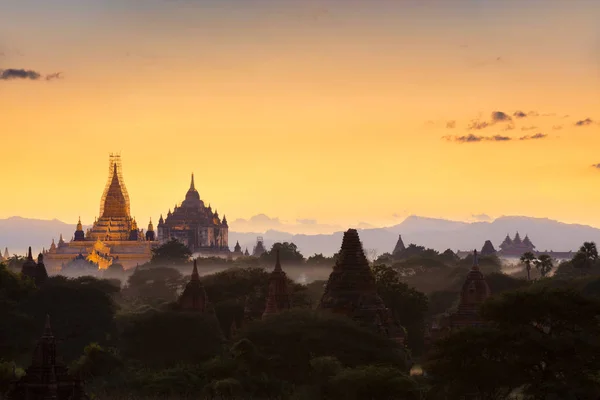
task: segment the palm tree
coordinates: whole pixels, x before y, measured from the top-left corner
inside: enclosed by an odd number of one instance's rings
[[[584,242],[577,253],[574,258],[575,266],[589,268],[598,261],[599,257],[597,248],[595,242]]]
[[[534,261],[535,267],[539,270],[542,277],[545,277],[552,269],[554,265],[553,266],[553,261],[551,257],[546,254],[542,254],[544,255],[540,255],[538,259]]]
[[[521,256],[520,261],[525,265],[527,272],[527,280],[530,281],[530,274],[531,266],[536,260],[536,259],[535,255],[531,252],[526,252]]]

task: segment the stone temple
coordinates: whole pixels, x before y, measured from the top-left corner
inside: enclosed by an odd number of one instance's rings
[[[151,258],[151,247],[155,244],[153,228],[151,221],[146,232],[138,228],[136,220],[131,217],[129,198],[122,174],[122,165],[120,156],[111,154],[109,160],[109,172],[108,181],[101,199],[99,217],[94,222],[93,226],[85,232],[79,219],[72,241],[66,243],[61,236],[58,245],[53,240],[49,250],[44,251],[44,262],[49,272],[59,272],[63,266],[78,257],[83,256],[89,261],[97,265],[99,269],[106,269],[114,262],[119,262],[126,269],[148,262]]]
[[[341,249],[337,260],[326,285],[319,307],[320,309],[347,316],[364,326],[370,327],[402,345],[405,339],[404,329],[394,319],[391,312],[386,306],[377,292],[375,276],[371,270],[367,259],[364,253],[357,230],[350,229],[344,233]]]
[[[206,206],[195,186],[193,173],[192,173],[190,186],[186,194],[185,199],[179,206],[175,205],[173,212],[169,211],[165,220],[161,214],[158,225],[158,241],[162,244],[172,239],[176,239],[185,244],[191,252],[214,256],[229,255],[230,251],[228,244],[228,224],[225,215],[221,221],[217,210],[213,211],[210,205]]]

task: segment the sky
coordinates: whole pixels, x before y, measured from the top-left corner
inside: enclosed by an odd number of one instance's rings
[[[108,153],[120,152],[133,215],[141,221],[164,214],[184,197],[193,171],[201,197],[231,221],[263,214],[292,225],[348,226],[354,224],[391,225],[412,214],[468,221],[505,215],[525,215],[600,226],[600,153],[600,2],[593,0],[145,0],[7,0],[0,2],[0,171],[4,189],[0,202],[0,218],[19,216],[89,223],[98,214],[100,198],[107,178]]]

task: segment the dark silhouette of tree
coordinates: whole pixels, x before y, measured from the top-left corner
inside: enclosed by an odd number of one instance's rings
[[[287,242],[279,243],[280,242],[273,244],[271,250],[267,251],[260,256],[261,260],[265,261],[270,265],[274,265],[276,257],[276,252],[279,251],[280,261],[281,259],[282,264],[288,263],[289,264],[298,264],[304,262],[304,256],[298,251],[297,246],[293,243],[289,243]]]
[[[151,265],[170,266],[179,266],[187,264],[190,262],[191,252],[185,244],[175,239],[171,239],[170,241],[156,248],[152,249]]]
[[[470,328],[456,331],[435,343],[433,351],[425,364],[425,369],[433,378],[436,389],[441,390],[450,398],[460,398],[466,395],[478,395],[482,398],[502,398],[516,388],[521,388],[527,398],[541,399],[551,395],[557,398],[595,398],[599,395],[596,375],[600,367],[600,326],[597,319],[600,314],[600,300],[586,296],[575,289],[533,288],[526,290],[511,291],[488,299],[481,307],[481,316],[489,325],[484,328]]]
[[[526,252],[520,257],[520,261],[525,265],[527,273],[527,280],[529,281],[531,280],[530,273],[532,265],[533,264],[535,263],[536,259],[535,255],[531,252]]]
[[[299,384],[309,382],[311,373],[310,360],[315,357],[330,356],[337,358],[344,365],[350,367],[369,364],[378,364],[395,366],[402,371],[407,371],[407,355],[398,345],[377,332],[361,327],[350,319],[327,312],[293,309],[250,324],[240,332],[241,338],[247,338],[256,346],[260,353],[273,361],[275,377]]]
[[[180,290],[187,282],[181,273],[176,269],[164,267],[157,267],[148,269],[135,268],[133,274],[128,277],[127,286],[123,291],[123,296],[131,301],[136,300],[149,305],[158,305],[167,302],[172,302],[176,300]]]
[[[383,265],[376,265],[372,267],[377,286],[377,292],[381,297],[387,307],[391,310],[395,320],[407,330],[408,341],[407,342],[409,348],[417,355],[422,351],[424,343],[425,319],[428,309],[428,299],[426,295],[410,287],[405,283],[400,280],[400,276],[393,268]]]
[[[538,257],[538,259],[534,260],[534,264],[536,268],[540,273],[542,277],[546,277],[549,272],[551,271],[554,266],[553,260],[550,256],[546,254],[543,254]]]
[[[119,346],[120,352],[124,357],[141,362],[147,367],[160,368],[174,367],[179,364],[196,364],[209,359],[221,353],[224,339],[215,316],[208,313],[202,314],[191,312],[158,311],[151,310],[140,314],[129,314],[120,318],[120,322],[124,327]]]
[[[599,258],[598,251],[595,242],[585,242],[580,248],[573,258],[572,263],[575,268],[584,268],[589,269],[596,264]]]

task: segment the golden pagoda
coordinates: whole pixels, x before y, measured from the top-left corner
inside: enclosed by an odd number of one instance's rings
[[[62,266],[81,254],[88,260],[98,265],[100,269],[105,269],[113,263],[117,261],[127,269],[148,262],[151,257],[151,248],[154,243],[152,235],[144,235],[142,230],[139,230],[135,219],[130,216],[130,201],[124,182],[120,155],[111,154],[109,158],[109,173],[108,180],[101,198],[100,207],[100,217],[96,218],[91,229],[84,233],[80,218],[73,239],[69,242],[61,241],[57,246],[53,243],[45,255],[45,263],[49,270],[59,272]]]

